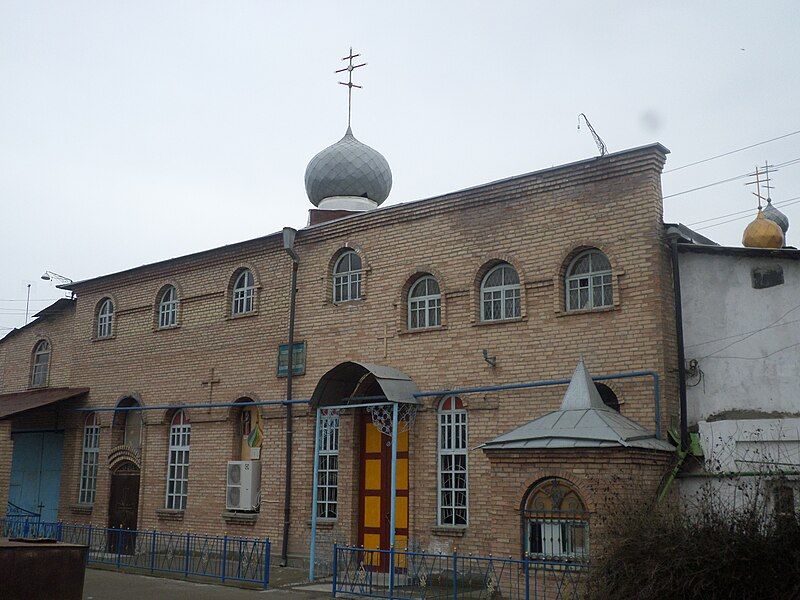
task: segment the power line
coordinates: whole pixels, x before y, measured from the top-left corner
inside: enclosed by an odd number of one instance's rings
[[[700,224],[732,216],[739,215],[747,213],[748,215],[752,213],[752,208],[747,209],[713,217],[702,220],[696,222],[688,223],[687,226],[691,226]],[[794,200],[800,199],[800,196],[795,197],[791,198],[777,202],[773,202],[772,205],[777,208],[777,207],[792,203],[794,202],[790,202]]]
[[[732,177],[687,190],[664,196],[663,199],[669,198],[700,190],[710,187],[753,176],[748,172],[747,174],[743,174]],[[790,166],[800,162],[800,158],[796,158],[773,166],[776,169],[782,167]]]
[[[707,162],[752,148],[775,141],[799,134],[800,134],[800,130],[792,132],[777,137],[762,141],[740,148],[707,158],[683,165],[664,171],[665,174],[676,171]]]
[[[732,342],[709,354],[698,359],[701,360],[708,358],[733,346],[734,345],[746,340],[760,332],[765,330],[779,323],[783,319],[795,310],[800,309],[800,304],[790,309],[773,321],[758,329],[748,333],[740,339]],[[767,356],[771,356],[773,353]]]
[[[703,230],[714,227],[724,224],[748,218],[752,216],[752,208],[748,214],[712,224],[694,228],[697,231]],[[779,206],[784,207],[796,204],[800,201],[800,197],[792,202],[784,202]]]

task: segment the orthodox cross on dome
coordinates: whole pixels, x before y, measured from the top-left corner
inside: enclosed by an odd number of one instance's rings
[[[353,54],[353,50],[351,46],[348,56],[342,58],[343,61],[349,61],[346,67],[334,72],[337,73],[348,72],[348,82],[339,82],[339,84],[344,85],[348,87],[348,128],[350,128],[351,120],[352,94],[352,88],[357,88],[362,89],[363,86],[354,84],[352,80],[353,71],[356,69],[367,65],[367,62],[353,65],[353,60],[361,55],[359,54]]]
[[[210,371],[209,377],[205,380],[201,381],[201,386],[208,386],[209,394],[209,399],[208,401],[210,405],[213,400],[213,386],[220,383],[221,381],[215,373],[215,369],[212,367]]]
[[[762,200],[771,203],[770,190],[774,188],[770,184],[770,180],[769,176],[770,170],[775,171],[774,166],[770,165],[766,162],[762,171],[757,165],[754,172],[749,174],[749,176],[754,177],[754,181],[747,182],[745,185],[756,185],[756,192],[751,192],[757,197],[759,211],[762,207]],[[761,190],[763,186],[766,191],[766,198],[763,197]]]

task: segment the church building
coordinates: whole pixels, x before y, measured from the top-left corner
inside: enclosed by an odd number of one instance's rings
[[[372,548],[406,548],[584,561],[603,543],[604,521],[625,498],[652,503],[675,455],[666,433],[678,423],[676,331],[670,251],[662,216],[661,173],[668,149],[653,144],[519,175],[430,198],[384,206],[393,182],[388,161],[347,129],[342,139],[317,154],[308,165],[304,184],[311,207],[307,226],[61,286],[72,292],[0,341],[0,516],[38,515],[39,519],[125,528],[270,537],[275,561],[282,550],[291,564],[308,562],[312,541],[321,565],[334,542]],[[291,402],[287,402],[287,376],[291,369]]]

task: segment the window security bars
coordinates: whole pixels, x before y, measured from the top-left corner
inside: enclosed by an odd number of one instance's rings
[[[114,529],[58,522],[39,523],[13,519],[0,519],[0,537],[45,538],[89,546],[88,563],[113,565],[120,570],[134,572],[163,573],[186,577],[191,576],[254,584],[267,588],[270,580],[270,539],[224,536],[212,536],[190,533]]]
[[[326,410],[321,414],[317,492],[317,517],[333,519],[337,518],[338,498],[338,469],[339,447],[339,415],[337,410]]]
[[[169,447],[169,458],[167,482],[166,509],[185,510],[188,496],[188,480],[190,437],[191,426],[184,412],[180,411],[174,417],[170,428]]]
[[[567,310],[577,310],[597,308],[613,305],[613,293],[611,265],[606,256],[598,251],[592,250],[581,254],[573,261],[567,271],[566,286],[566,298]]]
[[[348,251],[341,256],[336,263],[334,268],[333,289],[333,299],[334,303],[344,302],[361,298],[362,261],[358,254],[352,251]]]
[[[92,504],[94,501],[96,486],[99,452],[100,427],[95,413],[88,415],[84,428],[83,443],[80,486],[79,493],[79,503],[84,504]]]
[[[439,511],[439,525],[467,526],[468,521],[467,446],[467,412],[463,407],[460,399],[450,397],[443,400],[439,410],[439,454],[438,459]]]
[[[178,303],[176,290],[173,286],[169,286],[162,295],[159,303],[158,328],[165,328],[174,327],[177,323],[177,315]]]
[[[251,270],[245,270],[240,273],[235,282],[233,289],[231,313],[233,316],[252,312],[254,308],[255,285],[253,276]]]
[[[517,318],[521,317],[520,292],[520,281],[517,272],[509,264],[500,264],[488,272],[483,281],[481,287],[482,306],[481,317],[482,321],[491,321]]]
[[[428,276],[421,278],[414,284],[409,293],[408,304],[408,329],[418,329],[441,326],[441,295],[439,285],[435,278]]]
[[[527,551],[530,558],[549,560],[575,560],[584,561],[588,559],[589,545],[589,523],[584,520],[577,520],[534,517],[527,519]]]
[[[372,550],[334,545],[333,577],[332,588],[333,595],[341,594],[379,598],[423,599],[427,600],[468,598],[482,600],[501,598],[505,600],[577,600],[583,597],[583,588],[589,564],[578,562],[559,562],[471,555],[431,553],[394,550]],[[388,570],[382,571],[370,565],[389,565]]]
[[[31,378],[31,386],[36,387],[45,386],[48,380],[49,366],[51,351],[50,344],[45,340],[41,340],[36,346],[34,353],[34,357]]]
[[[109,299],[105,299],[102,304],[98,312],[97,327],[97,338],[107,338],[112,335],[113,327],[114,307],[112,301]]]

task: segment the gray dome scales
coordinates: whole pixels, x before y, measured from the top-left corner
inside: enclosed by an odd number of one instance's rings
[[[787,216],[772,205],[771,200],[767,199],[767,205],[762,212],[765,218],[774,222],[779,226],[785,235],[789,227],[789,221]]]
[[[385,201],[390,192],[392,184],[392,174],[388,163],[382,154],[357,140],[348,126],[347,132],[342,139],[318,153],[308,164],[305,175],[306,192],[312,204],[323,209],[365,210],[376,207]]]

